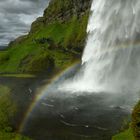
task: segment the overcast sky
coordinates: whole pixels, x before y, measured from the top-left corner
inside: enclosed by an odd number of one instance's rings
[[[38,17],[42,15],[43,14],[43,10],[47,7],[48,3],[49,0],[0,0],[0,46],[3,46],[9,43],[9,41],[13,40],[14,39],[18,36],[26,33],[29,31],[31,23]]]

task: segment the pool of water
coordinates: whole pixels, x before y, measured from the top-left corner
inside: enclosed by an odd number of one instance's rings
[[[110,140],[113,135],[118,132],[123,124],[124,120],[130,115],[129,109],[124,105],[123,107],[123,100],[119,99],[120,98],[113,100],[110,93],[94,93],[90,94],[86,93],[78,94],[67,94],[60,92],[49,92],[38,102],[31,114],[24,128],[22,133],[31,137],[37,140]],[[119,100],[119,104],[122,104],[122,106],[117,106]]]

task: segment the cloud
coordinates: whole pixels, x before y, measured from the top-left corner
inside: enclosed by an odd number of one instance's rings
[[[37,17],[42,15],[43,13],[43,11],[47,6],[49,2],[49,0],[0,0],[0,37],[0,46],[4,46],[8,44],[9,42],[10,41],[14,39],[18,36],[24,34],[28,32],[31,24]]]

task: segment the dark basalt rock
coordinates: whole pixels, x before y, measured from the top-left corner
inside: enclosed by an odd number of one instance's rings
[[[90,0],[58,0],[60,1],[56,0],[51,0],[51,1],[48,7],[44,12],[44,13],[43,17],[38,18],[35,22],[32,23],[31,29],[30,33],[32,33],[36,27],[42,25],[40,24],[47,25],[45,24],[50,24],[57,21],[62,23],[65,22],[74,16],[78,18],[81,18],[85,13],[89,12],[91,4],[92,1]]]
[[[48,7],[44,12],[44,18],[45,16],[44,20],[47,25],[50,22],[56,21],[57,20],[61,22],[65,22],[70,18],[73,16],[75,16],[79,18],[85,14],[85,12],[89,11],[91,4],[91,0],[70,0],[72,1],[68,0],[59,0],[59,2],[56,0],[52,0],[50,3],[49,9]]]

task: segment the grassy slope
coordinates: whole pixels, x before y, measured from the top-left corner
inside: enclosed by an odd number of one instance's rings
[[[133,137],[132,129],[129,128],[129,129],[114,136],[113,136],[112,140],[134,140],[134,135]]]
[[[31,140],[31,139],[20,135],[16,133],[2,132],[0,132],[0,139],[3,140]]]
[[[88,18],[88,13],[87,11],[80,19],[74,16],[71,17],[68,21],[63,23],[56,21],[46,25],[42,24],[38,24],[38,26],[37,27],[33,27],[32,32],[21,41],[14,42],[11,46],[11,47],[4,51],[0,51],[0,73],[36,73],[40,72],[44,70],[48,71],[51,70],[60,70],[66,67],[70,64],[76,59],[77,59],[79,54],[81,54],[82,53],[76,50],[82,49],[79,47],[81,42],[85,39],[86,34],[86,30]],[[46,38],[52,41],[51,45],[49,42],[42,43],[35,41],[43,38]]]
[[[136,140],[140,140],[140,100],[135,107],[132,114],[132,126],[134,135]]]
[[[36,76],[35,75],[27,74],[0,74],[0,77],[10,77],[23,78],[35,78]]]
[[[10,96],[11,93],[9,88],[5,86],[1,85],[0,86],[0,140],[30,140],[29,138],[25,137],[13,132],[10,121],[11,117],[13,117],[16,110],[16,106],[14,102],[12,100]]]

